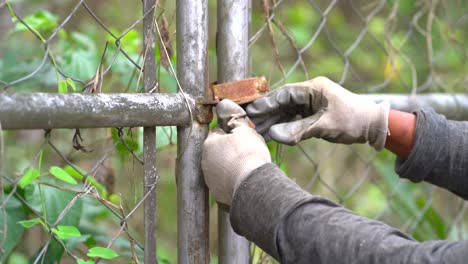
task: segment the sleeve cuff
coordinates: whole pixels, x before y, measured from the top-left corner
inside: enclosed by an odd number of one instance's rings
[[[254,170],[239,186],[235,193],[230,211],[230,219],[234,231],[252,241],[275,258],[279,259],[276,241],[276,232],[282,218],[292,209],[298,204],[311,196],[288,178],[284,174],[276,165],[269,163]]]
[[[447,142],[448,138],[446,120],[442,115],[438,115],[431,109],[421,109],[413,113],[417,115],[415,140],[413,147],[407,160],[403,160],[397,157],[395,169],[399,176],[403,178],[406,178],[414,182],[419,182],[425,180],[437,162],[442,159],[445,154],[443,146],[438,142]],[[426,162],[431,159],[434,162]]]

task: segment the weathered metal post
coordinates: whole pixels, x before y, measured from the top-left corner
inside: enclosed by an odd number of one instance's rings
[[[156,128],[154,127],[144,127],[143,137],[144,151],[144,196],[146,196],[144,203],[145,246],[144,259],[144,263],[157,263],[156,248],[156,186],[157,180],[156,157]],[[143,0],[143,14],[146,14],[143,21],[144,55],[143,75],[144,83],[144,88],[146,92],[150,92],[156,85],[155,44],[155,37],[154,16],[156,0]]]
[[[250,9],[251,0],[218,0],[217,41],[217,46],[218,80],[219,83],[245,79],[249,74],[249,53],[248,49],[249,35]],[[250,258],[249,241],[243,237],[236,235],[230,224],[228,212],[219,210],[218,219],[219,253],[218,252],[219,263],[231,263],[235,264],[244,263],[250,263]]]
[[[195,118],[190,126],[178,126],[178,143],[176,177],[177,181],[178,239],[178,263],[209,263],[209,216],[208,191],[204,181],[201,169],[201,156],[202,146],[208,132],[208,125],[199,123]],[[188,94],[194,98],[204,97],[208,84],[208,0],[202,0],[194,1],[190,0],[177,0],[176,6],[177,32],[177,72],[181,87]]]

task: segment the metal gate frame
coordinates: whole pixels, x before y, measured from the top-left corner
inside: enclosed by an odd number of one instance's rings
[[[178,152],[176,174],[177,183],[178,237],[178,263],[209,263],[210,258],[209,245],[209,214],[208,191],[204,182],[200,165],[202,145],[208,131],[208,124],[211,120],[211,107],[203,104],[208,95],[208,0],[193,1],[189,0],[177,0],[177,77],[179,90],[177,94],[150,93],[157,84],[156,75],[155,48],[159,29],[154,20],[156,0],[143,0],[144,26],[144,83],[146,94],[0,94],[0,117],[2,129],[42,129],[65,128],[144,127],[144,161],[145,263],[157,263],[156,250],[156,181],[157,177],[156,158],[156,133],[155,126],[178,126]],[[218,5],[218,32],[217,45],[218,67],[218,80],[222,82],[231,81],[249,77],[249,52],[248,47],[251,1],[247,0],[219,0]],[[377,94],[365,96],[374,101],[388,100],[395,110],[410,111],[417,107],[431,106],[438,112],[452,119],[468,120],[468,96],[462,94],[456,95],[438,94],[416,95],[394,95]],[[250,263],[249,243],[246,239],[235,234],[230,226],[228,212],[220,212],[218,216],[219,250],[220,263]]]

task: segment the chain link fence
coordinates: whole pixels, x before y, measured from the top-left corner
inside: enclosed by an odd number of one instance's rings
[[[176,208],[183,212],[176,196],[178,188],[174,174],[176,162],[193,153],[189,145],[180,147],[180,138],[193,132],[184,130],[179,135],[179,148],[176,152],[178,130],[173,126],[159,126],[154,130],[139,127],[148,125],[134,114],[140,101],[126,98],[117,114],[123,127],[97,123],[91,129],[0,130],[0,175],[1,200],[0,262],[11,263],[106,263],[140,263],[155,259],[147,248],[156,248],[155,226],[157,221],[157,256],[160,263],[177,262],[177,240],[181,225],[176,225]],[[448,96],[467,92],[465,29],[468,25],[467,6],[461,1],[363,1],[252,0],[249,48],[252,76],[265,75],[273,90],[284,84],[324,75],[358,94],[400,93],[414,96],[422,94],[443,93]],[[174,93],[188,87],[175,76],[182,74],[178,61],[183,54],[176,54],[176,22],[183,24],[182,18],[176,19],[176,1],[144,1],[143,5],[128,1],[18,1],[0,1],[0,96],[21,93],[97,94],[106,93]],[[366,145],[336,145],[313,139],[293,147],[268,143],[275,162],[306,190],[329,198],[365,216],[379,220],[401,229],[419,240],[442,239],[458,240],[467,238],[466,202],[443,190],[423,183],[417,185],[401,179],[393,172],[394,156],[386,151],[376,152]],[[208,1],[209,24],[207,57],[211,81],[216,80],[216,26],[212,22],[216,16],[216,1]],[[213,200],[209,202],[211,261],[217,262],[216,207]],[[250,255],[254,263],[274,262],[264,253],[252,245]],[[36,109],[60,107],[56,102],[41,101]],[[449,112],[454,108],[444,114],[466,118],[466,112]],[[190,103],[190,98],[178,99],[183,108]],[[182,125],[183,121],[167,121],[165,125]],[[201,253],[204,246],[192,245]],[[209,214],[199,207],[203,218]],[[91,106],[82,111],[96,111]],[[156,222],[148,223],[155,214]]]
[[[156,128],[158,136],[156,146],[160,154],[157,166],[150,159],[149,166],[161,168],[149,186],[144,176],[146,159],[143,128],[121,127],[114,128],[23,130],[2,131],[1,173],[2,203],[0,247],[0,263],[53,263],[88,263],[101,262],[124,263],[142,263],[145,256],[145,231],[156,233],[152,226],[145,228],[144,203],[154,207],[147,214],[155,214],[154,191],[160,180],[159,175],[173,175],[177,129],[169,126]],[[173,93],[177,90],[171,63],[175,62],[175,3],[159,1],[155,9],[154,3],[143,6],[139,3],[87,1],[1,1],[0,6],[0,70],[0,92],[7,96],[17,93],[80,93],[84,94],[160,92]],[[165,220],[164,213],[157,217],[161,227],[158,233],[161,243],[159,255],[161,263],[175,259],[176,250],[171,248],[176,236],[176,228],[171,221],[175,219],[174,208],[176,203],[174,177],[161,180],[160,188],[165,188],[167,195],[161,195],[159,201],[161,211],[170,212],[171,218]],[[148,87],[143,69],[157,55],[156,83]],[[159,32],[151,47],[144,49],[144,19],[149,20],[150,30]],[[131,110],[131,105],[123,105],[122,119]],[[54,107],[46,100],[36,107]],[[109,126],[97,123],[92,127]]]
[[[303,81],[321,75],[326,76],[357,94],[402,93],[412,96],[433,93],[442,93],[449,97],[457,93],[467,94],[467,70],[466,59],[468,48],[465,41],[468,18],[466,5],[461,1],[325,1],[310,0],[298,1],[264,0],[253,2],[252,15],[252,32],[249,44],[254,75],[265,75],[275,89],[286,83]],[[347,146],[330,144],[322,140],[312,139],[292,147],[269,144],[276,161],[294,180],[311,193],[325,196],[362,215],[382,221],[400,229],[421,241],[436,239],[458,240],[467,238],[466,202],[445,190],[423,183],[415,184],[399,178],[394,171],[394,155],[387,151],[378,153],[368,146],[358,145]],[[259,253],[257,259],[261,262],[271,261]],[[456,113],[445,112],[448,117],[456,118]]]

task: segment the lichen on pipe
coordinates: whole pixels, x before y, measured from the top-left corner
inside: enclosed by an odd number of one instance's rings
[[[195,101],[189,98],[189,107],[181,94],[80,94],[76,93],[64,94],[36,93],[0,93],[0,120],[4,129],[42,129],[65,128],[86,128],[156,126],[182,126],[190,124],[190,118],[188,107],[194,109]]]

